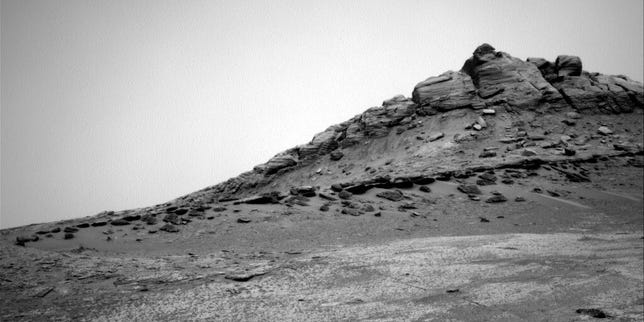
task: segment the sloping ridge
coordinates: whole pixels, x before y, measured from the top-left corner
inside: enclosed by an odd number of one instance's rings
[[[490,44],[484,44],[475,49],[472,57],[468,58],[459,72],[449,71],[437,76],[430,77],[414,86],[411,98],[400,95],[384,101],[381,106],[373,107],[347,121],[330,127],[314,136],[310,142],[279,153],[267,162],[257,166],[252,170],[217,185],[206,188],[199,192],[207,192],[216,199],[223,200],[237,199],[270,184],[283,175],[316,162],[321,158],[340,159],[346,150],[372,140],[386,137],[394,130],[413,128],[424,121],[447,116],[448,112],[456,110],[487,110],[517,112],[532,110],[544,111],[571,108],[581,114],[607,114],[630,113],[644,107],[644,91],[642,83],[621,75],[615,76],[583,71],[581,59],[577,56],[561,55],[553,62],[540,58],[529,58],[525,61],[495,49]]]

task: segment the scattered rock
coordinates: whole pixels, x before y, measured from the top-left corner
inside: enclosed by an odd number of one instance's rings
[[[478,217],[480,218],[480,222],[487,223],[491,222],[489,221],[491,220],[486,219],[488,218],[482,217]]]
[[[66,240],[73,239],[75,237],[74,234],[70,233],[65,233],[64,235],[64,239]]]
[[[374,213],[374,216],[377,217],[381,217],[381,212],[378,212]]]
[[[605,126],[602,126],[598,128],[597,132],[602,135],[609,135],[613,134],[613,131],[609,128]]]
[[[180,231],[179,228],[172,224],[168,223],[159,228],[159,230],[168,232],[169,233],[177,233]]]
[[[79,231],[79,229],[74,227],[65,227],[63,230],[63,232],[68,233],[75,233]]]
[[[176,225],[181,225],[183,222],[182,218],[178,215],[175,213],[169,213],[171,214],[167,214],[163,219],[164,222],[169,223]]]
[[[93,227],[99,227],[107,225],[107,222],[105,221],[97,221],[99,222],[95,222],[90,225]]]
[[[500,195],[496,195],[492,196],[484,201],[487,203],[495,203],[506,202],[507,200],[508,199],[504,196],[499,194]]]
[[[286,195],[282,195],[279,191],[272,191],[270,192],[264,193],[239,200],[234,202],[234,204],[243,204],[241,203],[250,204],[276,204],[280,202],[280,200],[286,197]]]
[[[442,132],[438,133],[436,133],[429,136],[429,141],[431,142],[436,141],[444,137],[444,133]]]
[[[16,238],[15,245],[22,246],[26,246],[24,245],[28,242],[37,241],[40,239],[36,236],[17,236]]]
[[[222,212],[227,210],[227,208],[222,206],[217,206],[212,208],[212,210],[215,212]]]
[[[331,186],[331,190],[335,192],[339,192],[343,190],[343,189],[342,185],[338,184],[334,184],[332,185]]]
[[[88,223],[83,223],[76,225],[76,227],[81,228],[86,228],[90,227],[90,224]]]
[[[402,192],[398,190],[394,190],[392,191],[388,190],[386,191],[382,191],[375,195],[378,197],[383,198],[392,201],[398,201],[402,200],[404,196]]]
[[[238,218],[237,221],[237,223],[249,223],[253,220],[246,218]]]
[[[457,189],[461,192],[468,195],[481,195],[482,193],[478,186],[474,185],[464,184],[462,184],[458,186]]]
[[[363,183],[358,183],[345,187],[344,190],[353,194],[357,194],[358,195],[366,193],[367,191],[371,189],[371,186],[369,186]]]
[[[607,318],[610,316],[601,310],[596,308],[585,309],[581,308],[583,309],[578,309],[577,308],[576,313],[590,316],[594,318]]]
[[[362,212],[356,209],[347,208],[343,208],[341,212],[343,214],[345,214],[353,216],[358,216],[362,215]]]
[[[328,194],[321,192],[317,194],[319,195],[318,196],[323,199],[330,200],[328,201],[333,201],[337,200],[336,198]]]
[[[561,123],[563,123],[569,126],[574,126],[576,125],[576,121],[569,119],[565,119],[561,121],[563,122]]]
[[[329,206],[328,204],[324,204],[320,206],[319,210],[325,212],[329,210]]]
[[[482,109],[481,112],[485,115],[495,115],[496,113],[497,112],[493,109]]]
[[[177,209],[173,212],[177,215],[183,215],[187,213],[188,213],[189,210],[184,208],[180,208],[178,209]]]
[[[293,195],[298,195],[306,197],[315,197],[316,195],[316,188],[312,186],[300,186],[298,187],[294,187],[290,189],[290,193]]]
[[[495,185],[497,180],[497,178],[494,174],[490,173],[485,173],[481,175],[480,175],[478,181],[477,179],[476,184],[481,186],[490,185]]]
[[[53,233],[57,233],[61,231],[61,228],[60,227],[56,227],[49,232]]]
[[[431,192],[431,188],[425,185],[423,185],[419,187],[419,190],[422,192],[429,193]]]
[[[345,154],[340,151],[337,151],[337,150],[330,153],[330,159],[334,161],[337,161],[343,158],[344,155]]]
[[[227,279],[239,282],[245,282],[251,280],[252,278],[266,274],[266,272],[242,272],[240,273],[232,273],[225,275],[225,279]]]
[[[141,216],[139,215],[128,215],[123,217],[123,220],[130,221],[128,222],[136,221],[141,219]]]
[[[488,150],[489,151],[484,151],[479,154],[479,158],[485,158],[496,157],[497,155],[498,154],[494,151]]]
[[[564,148],[564,153],[562,153],[566,156],[573,156],[577,153],[576,152],[574,149],[570,148]]]
[[[518,196],[513,200],[516,202],[523,202],[527,200],[524,197]]]
[[[347,200],[351,198],[353,195],[353,194],[345,190],[343,190],[338,193],[338,197],[341,199]]]
[[[114,226],[120,226],[129,225],[130,223],[130,222],[123,219],[117,219],[110,222],[110,224]]]

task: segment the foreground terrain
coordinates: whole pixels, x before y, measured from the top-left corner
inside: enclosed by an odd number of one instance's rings
[[[570,184],[556,171],[540,169],[538,175],[520,179],[512,185],[500,184],[480,187],[485,191],[500,191],[510,200],[499,204],[472,200],[458,189],[459,180],[437,181],[428,185],[432,192],[421,192],[417,186],[400,190],[406,199],[396,202],[376,196],[387,189],[371,191],[353,199],[355,203],[373,204],[382,209],[356,217],[339,212],[308,212],[310,206],[258,205],[236,205],[225,211],[212,213],[216,218],[200,220],[199,229],[154,233],[132,226],[105,226],[82,229],[73,240],[53,238],[28,244],[27,248],[12,244],[25,229],[5,230],[2,235],[0,288],[1,320],[136,320],[214,319],[227,320],[402,320],[435,321],[504,320],[563,321],[591,319],[590,315],[575,312],[580,309],[596,309],[620,321],[641,321],[644,303],[642,185],[642,169],[633,165],[639,157],[615,157],[593,164],[597,169],[590,176],[591,182]],[[398,208],[413,201],[416,209]],[[44,228],[39,225],[29,227],[33,232]]]

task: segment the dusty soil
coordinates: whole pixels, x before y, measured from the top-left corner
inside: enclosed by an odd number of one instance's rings
[[[530,176],[515,178],[514,183],[480,186],[482,201],[474,201],[456,189],[460,183],[474,183],[476,177],[430,183],[431,192],[422,192],[418,186],[401,190],[405,199],[394,202],[376,196],[384,189],[373,189],[350,200],[358,206],[371,205],[375,208],[359,216],[343,214],[340,200],[332,202],[327,213],[317,210],[326,200],[311,197],[306,206],[228,204],[223,212],[210,210],[176,233],[158,231],[163,222],[152,225],[105,226],[80,229],[73,239],[65,240],[62,232],[22,246],[14,245],[16,237],[80,223],[84,220],[40,224],[2,231],[0,247],[0,320],[239,320],[262,321],[272,320],[487,321],[562,321],[591,320],[602,314],[619,322],[644,320],[643,195],[643,168],[632,166],[639,157],[616,157],[578,166],[588,169],[591,182],[573,183],[551,167],[543,167]],[[496,190],[509,200],[500,204],[483,202]]]

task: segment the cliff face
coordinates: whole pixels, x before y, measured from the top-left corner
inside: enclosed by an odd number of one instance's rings
[[[561,55],[552,62],[542,58],[529,58],[525,61],[500,51],[488,44],[484,44],[475,49],[471,57],[466,60],[460,71],[449,71],[437,76],[430,77],[414,86],[411,98],[400,95],[384,101],[381,106],[373,107],[345,122],[330,127],[314,136],[312,141],[280,153],[265,163],[257,166],[252,170],[206,190],[224,199],[236,198],[248,189],[264,186],[272,182],[275,177],[316,162],[322,158],[341,158],[345,150],[390,135],[390,131],[402,132],[439,117],[447,117],[447,112],[458,110],[479,110],[508,111],[512,113],[520,113],[537,110],[541,111],[571,109],[581,114],[606,115],[632,112],[644,108],[644,90],[642,84],[622,75],[615,76],[583,71],[581,59],[577,56]]]

